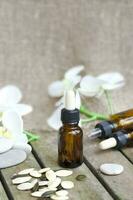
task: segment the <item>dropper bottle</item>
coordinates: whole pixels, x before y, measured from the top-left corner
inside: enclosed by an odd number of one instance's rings
[[[76,105],[75,95],[74,91],[70,90],[66,92],[65,97],[65,108],[62,109],[61,114],[61,118],[63,125],[60,129],[59,131],[58,146],[58,162],[60,166],[68,168],[73,168],[77,167],[81,165],[83,161],[83,134],[82,130],[78,125],[80,119],[79,112],[75,105]]]
[[[91,134],[88,135],[89,138],[93,139],[98,138],[105,139],[110,137],[113,136],[113,132],[116,132],[117,130],[124,129],[128,131],[129,131],[133,130],[133,109],[129,109],[131,110],[122,111],[124,112],[117,113],[113,115],[110,115],[108,120],[104,121],[103,121],[99,123],[94,127],[96,128],[92,130]]]
[[[133,132],[129,133],[124,130],[119,130],[121,131],[117,131],[114,135],[114,136],[101,142],[100,143],[99,145],[100,149],[105,150],[111,148],[121,149],[123,147],[127,145],[131,142],[133,142]]]

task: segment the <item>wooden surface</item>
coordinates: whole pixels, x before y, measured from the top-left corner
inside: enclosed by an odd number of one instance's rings
[[[73,170],[73,175],[67,178],[67,180],[71,180],[75,183],[75,188],[69,191],[70,196],[70,200],[108,200],[133,200],[132,184],[133,186],[133,164],[127,159],[128,155],[128,151],[125,157],[121,152],[114,150],[103,151],[99,151],[98,146],[98,141],[89,142],[87,136],[87,131],[84,130],[84,163],[79,167]],[[45,167],[50,167],[55,170],[60,168],[57,163],[57,136],[58,136],[57,132],[51,131],[46,130],[46,131],[39,130],[35,132],[40,136],[40,140],[32,143],[33,150],[33,154],[23,163],[17,166],[10,168],[1,170],[0,179],[1,179],[0,192],[1,190],[0,196],[2,200],[23,200],[21,199],[30,200],[37,200],[37,198],[31,197],[29,192],[24,192],[16,190],[16,186],[12,185],[10,177],[15,173],[23,169],[33,167],[39,169]],[[124,171],[121,175],[115,176],[111,176],[103,175],[99,170],[100,165],[104,163],[109,163],[107,162],[112,162],[122,164],[124,167]],[[83,181],[78,181],[75,179],[78,174],[83,174],[87,176],[87,179]],[[130,160],[130,153],[129,158]]]
[[[98,75],[105,72],[114,71],[118,71],[122,73],[126,80],[126,86],[120,90],[114,91],[112,93],[115,110],[117,112],[133,107],[133,97],[132,93],[133,81],[133,44],[132,40],[133,36],[133,1],[129,0],[81,0],[23,0],[0,0],[0,88],[6,84],[15,84],[21,88],[24,96],[24,103],[30,103],[34,108],[34,112],[30,115],[24,118],[25,128],[31,129],[44,130],[50,130],[47,124],[47,119],[54,110],[54,105],[57,100],[52,99],[48,96],[47,87],[51,82],[62,78],[66,70],[73,66],[81,64],[85,66],[85,74]],[[124,148],[121,152],[110,150],[102,153],[97,151],[97,141],[90,143],[87,138],[87,133],[90,129],[89,125],[85,132],[84,137],[85,149],[84,147],[85,163],[81,168],[75,170],[75,175],[82,172],[87,174],[88,178],[87,182],[83,183],[84,188],[78,182],[75,190],[71,192],[72,197],[77,195],[84,200],[94,199],[99,200],[103,199],[107,200],[112,198],[118,200],[133,200],[133,194],[132,190],[133,180],[133,172],[132,168],[133,158],[133,148]],[[38,162],[42,168],[44,164],[53,167],[57,167],[55,147],[57,134],[55,132],[41,131],[36,131],[41,134],[43,139],[38,142],[33,144],[35,150],[32,156],[24,163],[16,167],[1,171],[0,178],[1,182],[0,187],[0,200],[7,199],[12,200],[33,199],[26,193],[18,192],[15,187],[11,185],[10,177],[14,172],[33,165],[39,168]],[[99,173],[99,165],[105,162],[118,162],[125,166],[125,172],[119,176],[113,177],[109,177]],[[104,96],[99,100],[87,100],[89,108],[93,111],[107,113],[107,109],[105,102]],[[46,136],[47,132],[50,135]],[[40,158],[36,157],[38,154]],[[83,198],[87,196],[87,199]]]

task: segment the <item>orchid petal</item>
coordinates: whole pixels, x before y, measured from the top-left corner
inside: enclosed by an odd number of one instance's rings
[[[16,135],[12,134],[14,136],[13,140],[15,141],[15,144],[19,142],[27,144],[25,143],[28,143],[28,139],[26,135],[23,133],[19,134]]]
[[[102,88],[105,90],[112,90],[120,88],[124,86],[124,83],[116,84],[106,84],[106,83],[102,85]]]
[[[31,112],[32,112],[32,107],[30,105],[22,104],[17,104],[10,109],[14,111],[17,113],[21,116],[25,115]]]
[[[84,68],[84,66],[80,65],[78,66],[74,66],[76,67],[71,68],[65,73],[64,77],[67,79],[71,80],[72,77],[73,79],[73,76],[77,76]]]
[[[31,112],[32,112],[32,107],[30,105],[22,104],[15,104],[11,106],[4,106],[0,105],[0,112],[2,113],[6,111],[15,111],[16,112],[21,116],[25,115]]]
[[[14,143],[13,141],[9,139],[4,137],[0,137],[0,154],[8,151],[13,147]]]
[[[123,86],[124,86],[125,82],[125,80],[123,76],[121,76],[123,75],[117,72],[113,72],[112,73],[108,73],[100,74],[102,75],[98,76],[98,79],[104,81],[102,85],[103,89],[106,90],[111,90],[119,88]]]
[[[17,103],[21,100],[22,96],[22,94],[18,87],[11,85],[10,85],[3,87],[0,91],[0,105],[12,105]]]
[[[86,90],[80,88],[77,90],[81,93],[80,94],[86,97],[95,97],[99,96],[98,93],[99,92],[90,92]],[[101,94],[100,90],[99,93]]]
[[[125,80],[122,74],[121,74],[117,72],[114,72],[110,73],[106,73],[102,74],[97,77],[99,80],[102,80],[108,83],[113,84],[121,83],[125,82]]]
[[[80,82],[81,78],[80,76],[74,76],[69,80],[70,79],[65,79],[63,80],[64,90],[73,90],[76,85]]]
[[[76,76],[71,79],[71,81],[73,84],[73,89],[81,80],[81,76],[77,75],[79,76]]]
[[[0,105],[0,113],[2,113],[10,109],[10,106],[2,105]]]
[[[62,81],[57,81],[53,82],[53,83],[49,85],[48,90],[48,94],[52,97],[59,97],[63,95],[64,90],[64,86]]]
[[[62,105],[64,105],[64,96],[60,98],[55,104],[56,107],[58,107]]]
[[[63,84],[64,82],[65,89],[70,90],[74,88],[80,81],[81,80],[81,76],[75,76],[71,77],[71,79],[64,79]]]
[[[48,119],[47,122],[50,127],[56,130],[59,130],[60,126],[61,128],[62,123],[60,117],[61,119],[60,115],[61,117],[61,110],[63,107],[64,106],[59,106],[61,107],[58,107]]]
[[[80,82],[81,78],[82,77],[78,74],[84,69],[84,66],[78,66],[74,67],[70,69],[65,73],[64,78],[65,76],[64,83],[66,89],[72,89]]]
[[[79,109],[80,109],[81,104],[81,100],[78,90],[76,92],[75,98],[76,96],[76,108]]]
[[[28,155],[31,153],[32,149],[30,145],[26,143],[22,143],[21,141],[16,143],[15,143],[13,147],[13,149],[17,149],[24,150],[27,154]]]
[[[18,140],[16,139],[24,135],[23,133],[22,135],[23,131],[23,121],[21,117],[16,112],[10,111],[6,111],[8,112],[4,112],[2,118],[2,123],[5,128],[12,134],[14,140]],[[24,140],[26,139],[23,136]]]
[[[80,85],[79,92],[84,95],[87,96],[91,97],[96,96],[101,92],[101,89],[102,81],[101,81],[96,78],[92,76],[86,75],[88,76],[83,77],[80,83]]]

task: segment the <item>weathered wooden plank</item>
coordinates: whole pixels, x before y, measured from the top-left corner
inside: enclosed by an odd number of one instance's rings
[[[9,168],[1,170],[3,176],[8,188],[9,188],[10,191],[14,199],[15,200],[23,200],[21,199],[29,200],[33,200],[33,196],[32,198],[29,191],[24,192],[20,191],[17,190],[16,186],[12,184],[11,180],[11,176],[15,173],[16,173],[26,168],[32,168],[30,167],[40,169],[39,165],[35,159],[32,154],[31,154],[28,159],[24,162],[16,166]],[[35,198],[34,198],[35,200],[37,199]]]
[[[107,192],[101,184],[95,177],[88,168],[84,163],[81,167],[74,169],[73,168],[74,173],[71,177],[67,177],[67,181],[69,179],[75,182],[75,187],[74,189],[70,191],[70,199],[83,200],[108,200],[113,198],[107,193]],[[40,133],[42,134],[38,134],[42,137],[41,138],[40,140],[33,143],[33,146],[39,157],[46,165],[47,166],[49,166],[54,169],[60,168],[57,163],[57,132],[50,132],[44,131]],[[86,181],[82,181],[82,182],[76,180],[75,177],[80,174],[85,174],[87,177]]]
[[[0,181],[0,200],[8,200],[8,198],[2,185]]]
[[[133,164],[133,146],[131,147],[126,147],[121,150],[121,151]]]
[[[110,149],[110,150],[103,151],[98,149],[98,143],[101,141],[97,139],[94,141],[89,140],[85,131],[84,132],[84,152],[85,156],[89,163],[96,171],[95,171],[108,185],[112,190],[117,197],[118,195],[118,199],[125,200],[129,200],[133,199],[132,184],[133,186],[133,166],[119,151]],[[118,163],[124,166],[124,171],[121,175],[115,176],[111,176],[103,175],[103,174],[99,172],[99,168],[102,163]]]

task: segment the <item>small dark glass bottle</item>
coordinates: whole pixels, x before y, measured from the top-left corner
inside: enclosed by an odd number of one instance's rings
[[[73,168],[77,167],[81,165],[83,161],[83,134],[82,129],[78,126],[79,120],[79,110],[77,109],[72,110],[68,110],[64,108],[61,112],[61,118],[63,125],[60,129],[59,131],[58,146],[58,162],[60,166],[67,168]]]
[[[93,138],[97,138],[98,137],[102,139],[105,139],[113,136],[113,133],[121,129],[125,129],[127,131],[132,131],[133,129],[133,109],[129,109],[131,110],[122,111],[124,112],[117,113],[113,115],[110,115],[109,119],[107,121],[103,121],[99,123],[94,127],[96,128],[92,130],[91,134],[88,135],[89,137],[93,139]]]

